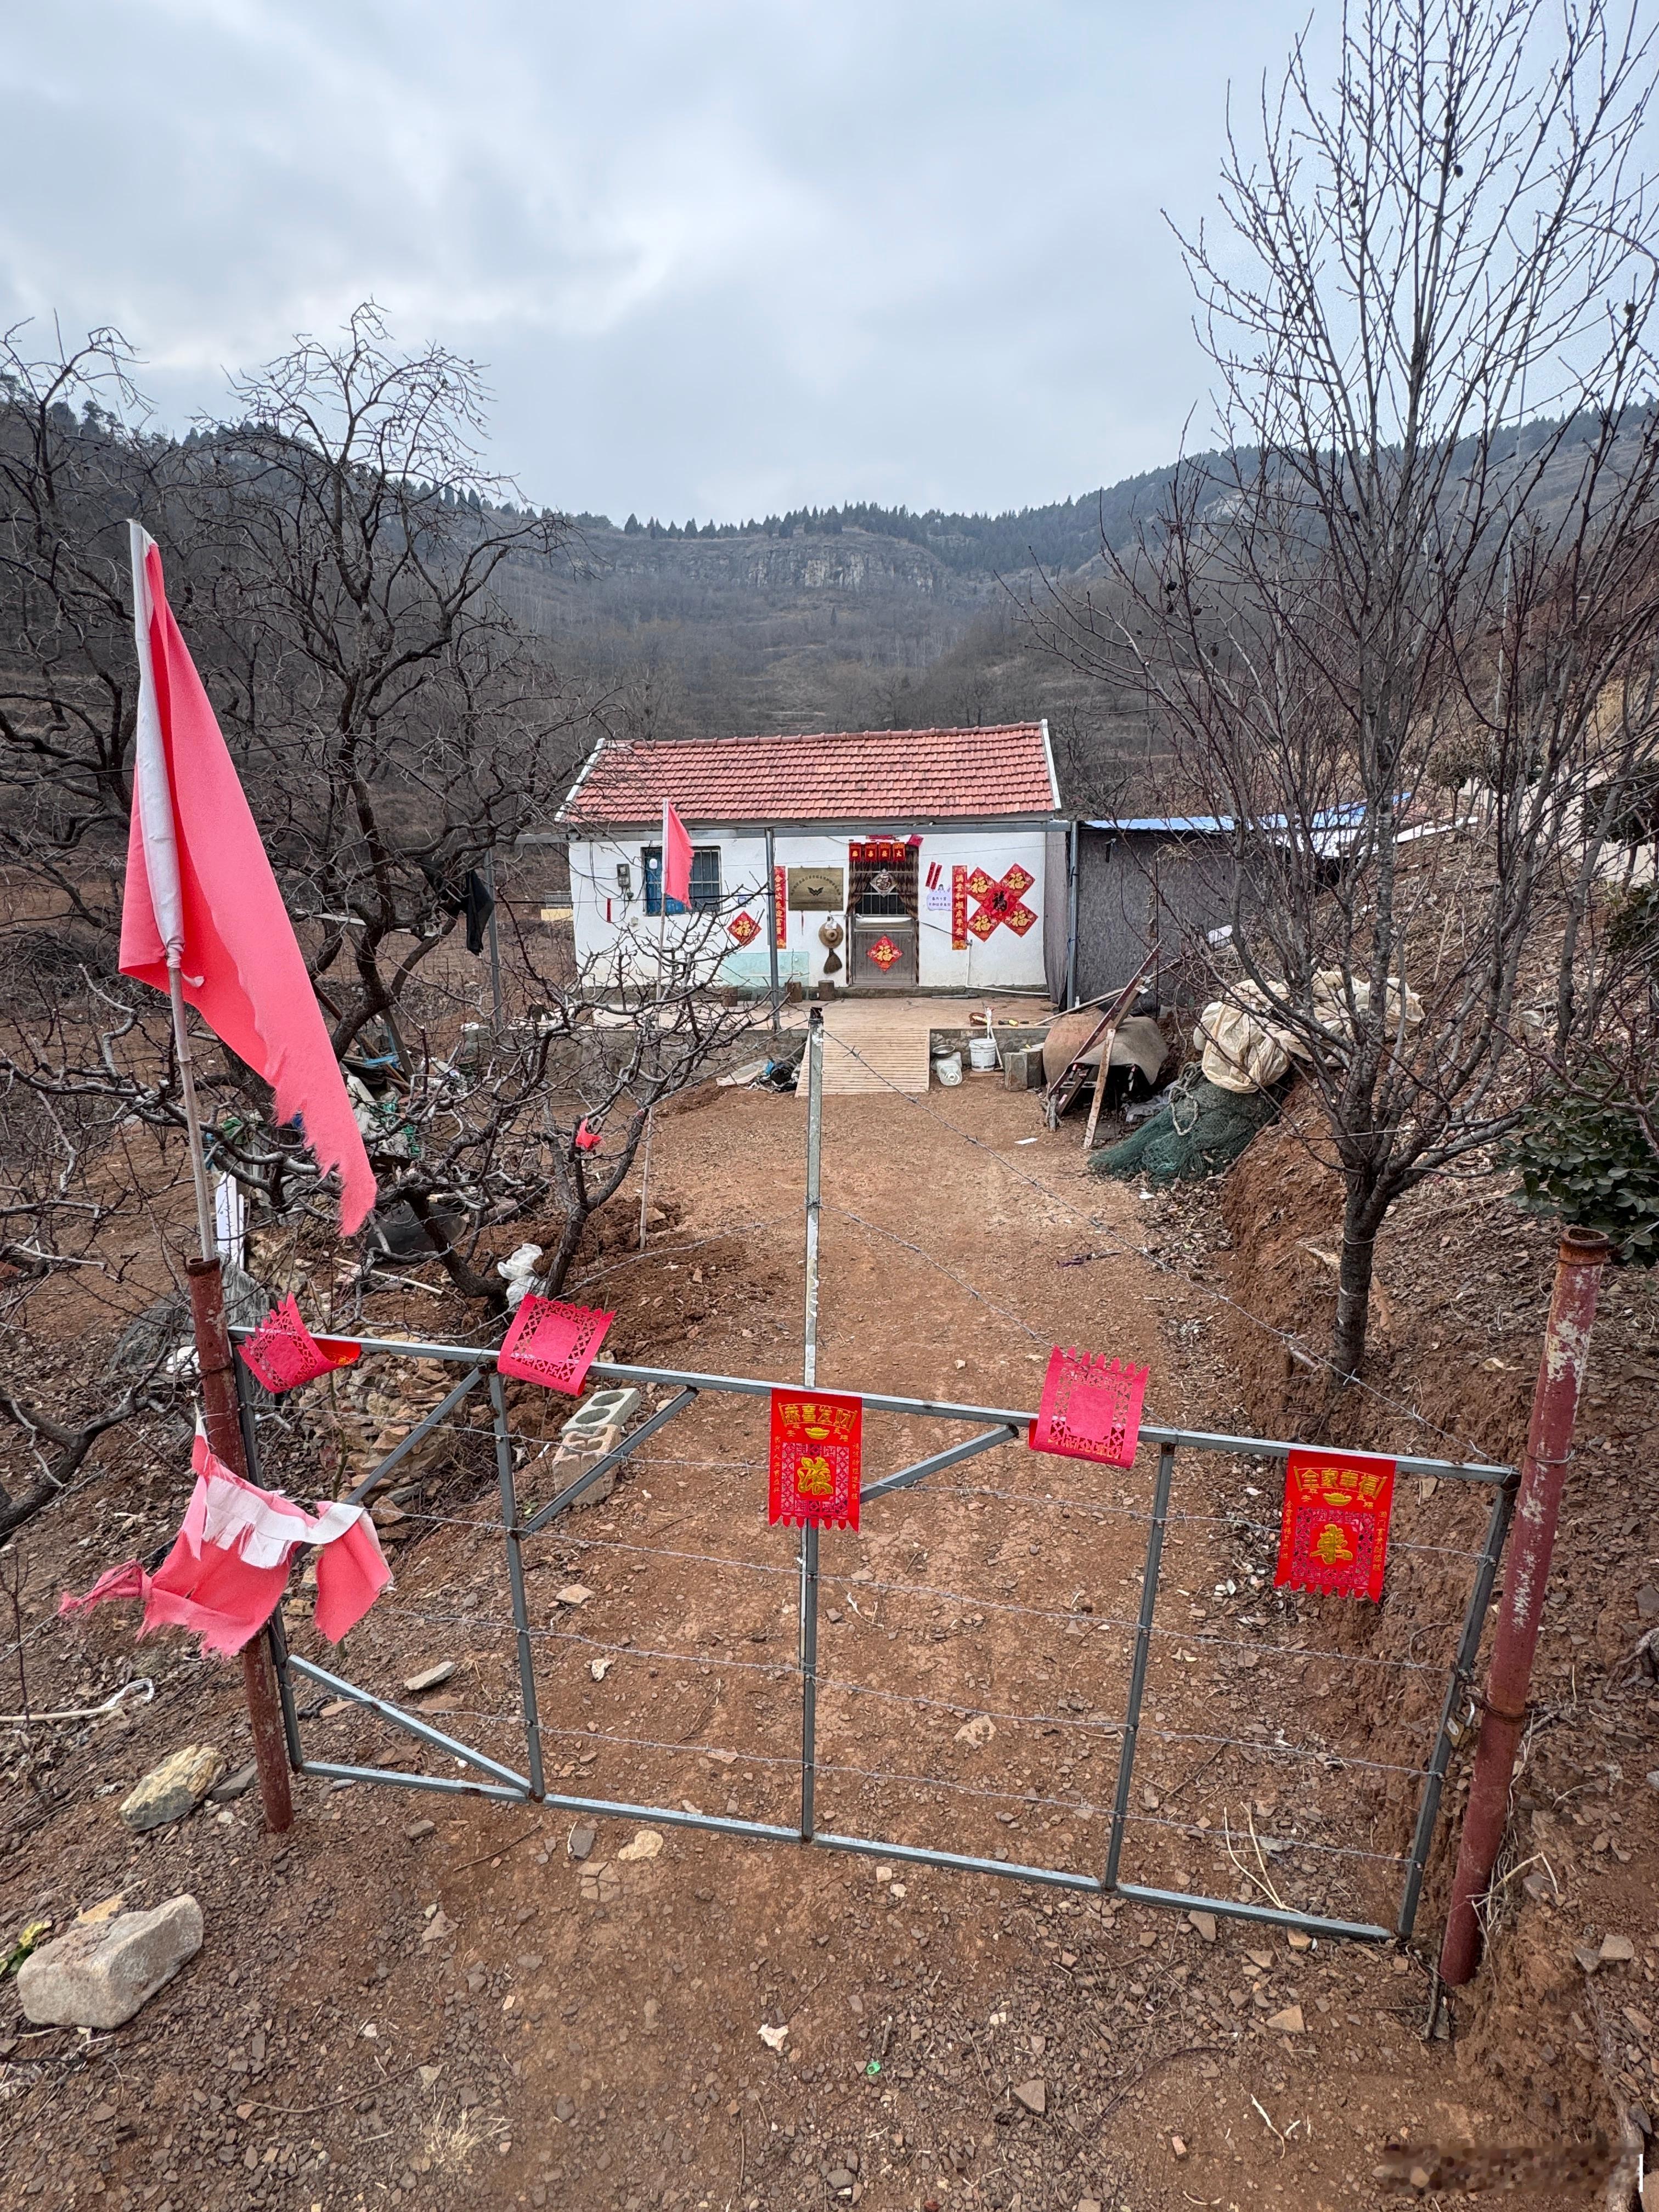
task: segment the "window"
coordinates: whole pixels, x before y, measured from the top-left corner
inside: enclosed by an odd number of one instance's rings
[[[690,910],[698,912],[717,910],[721,902],[720,852],[720,847],[693,847],[690,878]],[[661,848],[652,846],[642,848],[646,911],[649,916],[661,913]],[[666,908],[670,915],[687,910],[678,900],[670,899]]]

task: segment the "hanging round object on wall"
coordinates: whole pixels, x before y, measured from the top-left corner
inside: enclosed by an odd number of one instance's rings
[[[843,966],[837,949],[844,939],[844,926],[839,919],[830,918],[821,924],[817,933],[820,941],[826,948],[826,956],[823,964],[823,972],[827,975],[839,972]]]

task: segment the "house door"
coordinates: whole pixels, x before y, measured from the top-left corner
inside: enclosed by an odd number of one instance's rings
[[[848,897],[850,938],[847,981],[848,990],[915,989],[919,981],[919,941],[916,847],[897,838],[855,841],[850,845]]]

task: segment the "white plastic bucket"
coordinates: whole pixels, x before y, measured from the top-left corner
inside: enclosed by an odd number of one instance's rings
[[[973,1037],[969,1045],[969,1064],[974,1071],[982,1072],[994,1069],[997,1064],[997,1048],[994,1041],[988,1037]]]
[[[962,1054],[958,1051],[934,1058],[932,1069],[939,1082],[945,1087],[954,1087],[960,1085],[963,1080]]]

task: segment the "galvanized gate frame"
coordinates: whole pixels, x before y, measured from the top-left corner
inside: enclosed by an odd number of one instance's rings
[[[367,1352],[445,1362],[466,1368],[460,1381],[350,1494],[361,1502],[414,1446],[450,1415],[481,1382],[489,1389],[525,1732],[526,1771],[522,1773],[289,1649],[279,1608],[269,1628],[290,1764],[299,1774],[501,1800],[769,1841],[793,1842],[1188,1911],[1196,1910],[1333,1938],[1406,1942],[1413,1929],[1461,1704],[1471,1696],[1480,1638],[1511,1514],[1516,1477],[1509,1467],[1397,1455],[1399,1472],[1486,1485],[1492,1498],[1423,1785],[1398,1912],[1392,1928],[1249,1901],[1123,1881],[1120,1875],[1177,1451],[1216,1452],[1283,1461],[1296,1446],[1283,1441],[1142,1423],[1140,1438],[1158,1449],[1122,1739],[1103,1869],[1099,1875],[819,1829],[815,1806],[819,1577],[818,1530],[804,1528],[799,1553],[801,1724],[799,1820],[793,1826],[545,1789],[523,1558],[524,1540],[541,1532],[705,1393],[764,1397],[784,1385],[769,1380],[596,1360],[588,1373],[598,1382],[678,1388],[678,1393],[589,1470],[526,1518],[520,1518],[505,1390],[491,1351],[447,1343],[344,1337]],[[295,1675],[359,1705],[471,1770],[479,1778],[441,1777],[313,1759],[305,1755],[294,1687]],[[1027,1433],[1033,1412],[857,1391],[867,1410],[980,1425],[979,1431],[863,1488],[865,1507]],[[805,1384],[817,1383],[822,1033],[815,1009],[808,1039],[809,1105]],[[252,1389],[236,1363],[249,1474],[261,1480]]]

